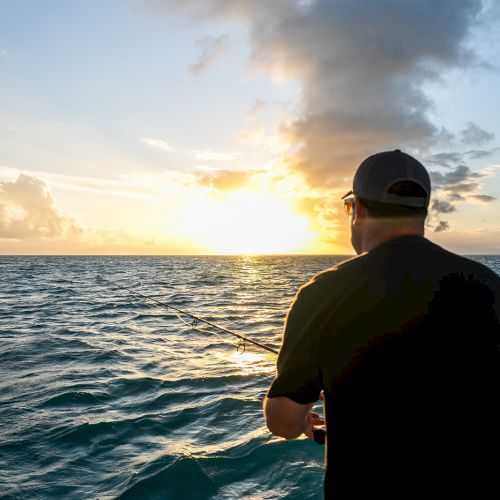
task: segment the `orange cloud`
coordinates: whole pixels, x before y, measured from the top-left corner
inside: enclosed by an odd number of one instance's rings
[[[62,216],[55,206],[54,201],[45,183],[37,178],[22,174],[13,182],[0,182],[0,238],[20,240],[31,239],[52,239],[61,237],[68,234],[75,236],[81,231],[74,222],[69,218]]]

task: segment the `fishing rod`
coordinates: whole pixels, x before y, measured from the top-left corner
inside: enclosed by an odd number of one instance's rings
[[[134,295],[138,296],[155,304],[174,311],[177,313],[177,316],[180,320],[189,325],[189,324],[178,315],[182,314],[193,319],[194,323],[189,326],[196,328],[197,323],[201,322],[206,324],[225,333],[232,335],[244,342],[247,342],[276,355],[278,355],[278,351],[247,337],[220,326],[204,318],[190,313],[173,306],[169,303],[158,300],[155,298],[137,291],[131,287],[126,287],[114,284],[114,286],[120,289],[125,290]],[[316,443],[322,445],[325,443],[326,432],[324,428],[318,428],[313,430],[313,438]],[[206,333],[211,333],[220,336],[214,332],[197,328],[199,330]]]
[[[182,310],[168,303],[158,300],[153,297],[143,294],[135,290],[131,287],[125,287],[118,285],[114,285],[121,289],[126,290],[130,293],[141,297],[165,308],[170,309],[193,319],[195,323],[191,326],[195,327],[198,322],[204,323],[223,332],[234,336],[241,340],[241,341],[250,343],[260,348],[277,355],[279,352],[266,345],[251,339],[247,337],[220,326],[206,319]],[[206,330],[202,330],[207,333],[216,333]]]

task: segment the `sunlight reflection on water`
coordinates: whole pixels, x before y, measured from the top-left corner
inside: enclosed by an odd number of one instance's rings
[[[115,288],[116,282],[130,286],[143,282],[138,291],[155,296],[278,350],[286,312],[299,286],[318,272],[345,260],[345,256],[135,257],[0,257],[3,284],[0,293],[0,472],[0,491],[9,498],[185,498],[194,483],[206,485],[206,497],[217,498],[271,498],[292,490],[298,499],[321,498],[323,449],[306,440],[288,442],[270,437],[262,418],[262,400],[274,375],[276,356],[248,344],[243,352],[238,340],[224,335],[230,346],[214,335],[200,333],[179,322],[175,316]],[[475,257],[499,272],[500,258],[492,256]]]
[[[275,364],[275,357],[270,353],[270,355],[251,352],[245,352],[235,351],[231,354],[227,355],[223,353],[214,353],[215,357],[223,361],[228,362],[236,366],[239,371],[242,375],[251,375],[256,374],[273,375],[273,372]]]

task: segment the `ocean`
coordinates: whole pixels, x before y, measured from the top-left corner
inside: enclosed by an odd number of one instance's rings
[[[288,441],[272,437],[264,425],[261,402],[273,377],[275,355],[242,343],[230,335],[201,332],[192,327],[204,327],[186,316],[183,323],[176,315],[131,293],[122,286],[169,303],[278,350],[285,316],[298,287],[318,272],[349,258],[345,256],[158,256],[50,257],[0,256],[0,499],[64,498],[69,499],[322,499],[323,447],[307,439]],[[476,259],[500,273],[500,256],[472,256]]]

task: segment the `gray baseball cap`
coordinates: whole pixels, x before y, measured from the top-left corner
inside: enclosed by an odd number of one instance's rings
[[[427,208],[429,204],[431,189],[431,182],[429,174],[424,166],[417,160],[408,154],[397,150],[374,154],[363,161],[358,168],[353,180],[353,189],[344,195],[341,200],[352,194],[368,200],[384,203]],[[404,196],[388,192],[392,185],[402,181],[411,181],[419,185],[426,192],[426,197]]]

